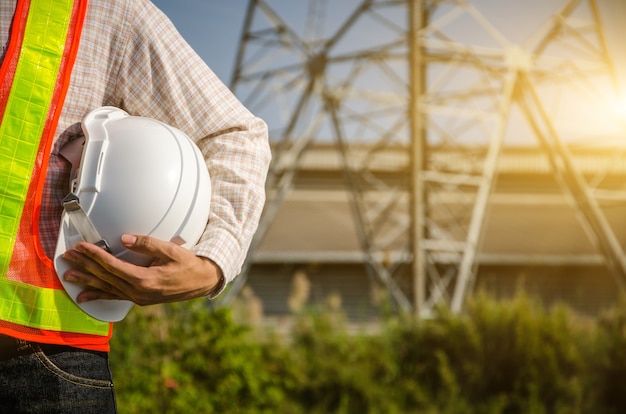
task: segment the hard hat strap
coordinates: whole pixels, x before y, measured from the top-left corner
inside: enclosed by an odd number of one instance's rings
[[[79,169],[82,154],[85,142],[85,138],[84,136],[68,142],[60,149],[59,154],[64,158],[71,164],[70,179],[70,188],[73,192],[72,184],[77,175],[78,167]]]
[[[101,237],[97,229],[80,204],[79,198],[75,194],[70,193],[63,199],[62,203],[66,214],[71,225],[81,237],[84,241],[95,244],[102,248],[111,254],[111,250],[107,241]]]

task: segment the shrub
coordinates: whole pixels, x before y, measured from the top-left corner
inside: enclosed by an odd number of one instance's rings
[[[283,381],[264,368],[263,349],[247,338],[247,328],[234,323],[228,309],[209,310],[203,300],[187,302],[136,309],[118,326],[112,342],[111,364],[114,368],[120,411],[127,413],[162,412],[227,413],[263,411],[267,407],[275,407],[283,398]]]
[[[600,315],[597,321],[596,333],[591,350],[592,354],[589,359],[589,373],[590,389],[595,390],[594,397],[598,411],[609,414],[616,413],[622,413],[626,404],[626,297],[622,295],[617,305]]]
[[[462,316],[454,315],[442,307],[432,319],[418,320],[411,317],[392,317],[385,321],[378,333],[349,333],[344,320],[337,312],[304,312],[296,317],[293,330],[287,335],[254,335],[251,329],[234,322],[230,309],[209,309],[203,300],[135,309],[116,329],[112,343],[111,363],[115,377],[120,413],[158,412],[187,413],[424,413],[429,414],[618,413],[626,404],[626,300],[594,321],[586,322],[563,306],[546,309],[526,296],[520,295],[509,301],[496,301],[482,294],[471,300]]]

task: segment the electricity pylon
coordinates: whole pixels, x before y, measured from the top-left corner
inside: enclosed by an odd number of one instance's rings
[[[275,157],[267,180],[268,202],[244,269],[226,298],[235,295],[245,281],[259,245],[293,185],[304,154],[316,142],[334,143],[339,151],[353,217],[368,274],[385,287],[400,310],[427,316],[436,304],[447,304],[454,312],[460,312],[474,281],[491,194],[494,190],[501,150],[510,141],[533,141],[542,148],[557,179],[619,285],[626,281],[626,265],[621,247],[596,200],[593,186],[577,169],[569,152],[570,145],[600,145],[616,131],[601,133],[598,128],[582,128],[578,125],[616,124],[605,108],[617,85],[596,0],[565,0],[522,4],[538,8],[531,21],[501,20],[494,10],[522,5],[514,0],[366,0],[347,2],[309,1],[307,9],[299,3],[264,0],[249,1],[231,87],[250,109],[270,122]],[[409,153],[410,167],[402,180],[390,180],[376,168],[378,160],[391,148],[400,148]],[[411,275],[410,288],[398,281],[407,273]]]

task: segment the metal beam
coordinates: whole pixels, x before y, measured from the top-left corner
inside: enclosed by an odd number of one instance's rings
[[[609,265],[618,280],[623,280],[626,267],[619,243],[595,196],[609,200],[623,195],[626,189],[602,185],[602,174],[587,182],[588,165],[578,168],[555,120],[564,110],[558,105],[547,105],[546,94],[566,94],[566,107],[574,95],[580,99],[568,110],[572,117],[598,110],[597,84],[615,81],[596,0],[565,0],[527,41],[512,40],[470,0],[359,0],[329,3],[324,14],[329,20],[328,33],[316,32],[314,40],[301,31],[312,25],[297,25],[263,0],[252,0],[249,5],[231,87],[250,109],[261,117],[281,115],[281,121],[273,121],[274,161],[268,180],[268,203],[243,272],[226,299],[235,296],[256,260],[315,260],[335,263],[362,260],[374,283],[382,283],[401,310],[421,315],[444,303],[459,313],[471,290],[477,266],[486,263],[584,263]],[[266,253],[258,249],[283,204],[304,170],[311,185],[337,184],[337,178],[317,180],[306,154],[319,142],[333,148],[333,160],[318,168],[317,173],[343,172],[345,190],[361,252]],[[486,255],[480,248],[491,205],[502,202],[529,204],[538,202],[561,203],[581,214],[583,226],[598,243],[598,256]],[[511,129],[540,144],[544,157],[535,167],[537,174],[552,174],[564,183],[565,196],[533,194],[492,194],[499,173],[516,174],[520,168],[500,163],[513,161],[502,152]],[[526,123],[523,134],[512,124],[516,109]],[[398,282],[398,276],[406,274],[409,267],[412,277],[410,290]],[[595,145],[607,137],[597,135],[582,137]],[[614,164],[617,170],[626,170],[624,157]]]

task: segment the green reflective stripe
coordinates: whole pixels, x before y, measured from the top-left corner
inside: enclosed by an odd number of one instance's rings
[[[13,323],[24,324],[24,321],[29,321],[28,326],[34,328],[50,330],[61,330],[65,332],[75,332],[98,335],[107,335],[109,330],[109,324],[90,317],[69,299],[64,290],[44,289],[22,283],[9,280],[4,280],[0,285],[0,314],[3,315],[2,319]]]
[[[12,252],[40,141],[46,120],[64,51],[67,32],[73,4],[73,0],[32,0],[25,29],[22,49],[20,54],[0,130],[0,274],[6,275]]]
[[[65,50],[65,44],[72,14],[74,0],[31,0],[20,52],[0,129],[0,316],[2,320],[34,328],[106,336],[109,332],[110,324],[93,318],[84,313],[67,295],[63,289],[49,289],[7,279],[7,275],[18,229],[43,133],[46,123]]]

